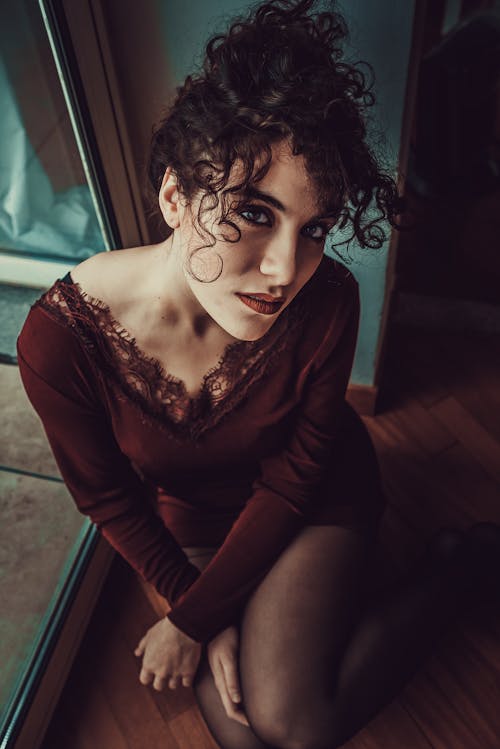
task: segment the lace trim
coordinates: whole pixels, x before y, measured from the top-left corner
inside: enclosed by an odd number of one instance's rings
[[[297,339],[311,311],[310,297],[325,292],[325,283],[340,287],[351,274],[349,270],[335,260],[325,258],[318,273],[305,285],[267,333],[257,341],[237,341],[227,346],[218,363],[204,375],[200,391],[196,397],[190,397],[182,380],[168,373],[157,359],[148,355],[139,348],[135,340],[112,315],[108,305],[84,292],[78,283],[68,283],[59,279],[32,305],[41,307],[49,314],[76,331],[103,385],[113,383],[118,396],[129,400],[139,409],[142,419],[151,421],[178,442],[197,441],[207,431],[220,423],[223,418],[246,400],[252,388],[264,379],[267,372],[272,371],[283,350]]]
[[[41,307],[54,317],[76,331],[98,372],[101,381],[113,383],[120,393],[134,403],[140,410],[143,420],[149,418],[178,441],[196,441],[208,430],[216,426],[229,413],[246,399],[252,387],[262,380],[273,367],[280,354],[298,331],[307,316],[306,308],[298,294],[265,336],[256,341],[237,341],[228,345],[218,363],[204,375],[200,391],[196,397],[189,396],[183,381],[167,372],[157,359],[148,355],[137,346],[136,339],[130,335],[112,315],[108,305],[84,292],[78,283],[67,283],[59,280],[32,305]]]

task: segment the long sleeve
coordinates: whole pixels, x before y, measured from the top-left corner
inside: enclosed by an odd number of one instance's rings
[[[200,575],[199,570],[190,563],[182,549],[151,507],[144,484],[128,459],[117,444],[104,408],[97,395],[96,379],[92,377],[92,368],[75,335],[67,328],[51,320],[37,309],[30,312],[17,342],[19,370],[28,397],[41,420],[58,466],[79,511],[87,516],[115,549],[172,604]]]
[[[359,323],[359,287],[352,276],[351,281],[343,288],[343,303],[337,305],[327,330],[308,369],[307,378],[293,430],[282,450],[262,461],[260,475],[252,487],[253,492],[221,546],[201,575],[176,602],[167,616],[177,626],[199,642],[209,640],[234,620],[253,591],[286,546],[304,523],[306,513],[313,505],[319,483],[324,474],[338,429],[340,411],[344,401],[355,350]]]

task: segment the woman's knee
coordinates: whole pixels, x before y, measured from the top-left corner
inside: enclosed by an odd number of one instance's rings
[[[247,716],[253,730],[263,742],[277,749],[313,749],[313,745],[308,742],[314,737],[306,735],[302,728],[298,730],[297,719],[297,713],[302,713],[306,707],[302,705],[298,711],[296,706],[292,706],[281,699],[270,701],[264,697],[245,701]]]
[[[335,707],[331,704],[326,705],[322,716],[318,718],[318,713],[307,700],[299,707],[282,707],[276,711],[264,704],[260,706],[252,705],[247,706],[247,715],[251,726],[256,735],[264,742],[278,749],[334,749],[341,746],[347,739],[340,723],[335,720]]]
[[[352,735],[348,727],[350,722],[344,719],[335,703],[334,697],[322,701],[317,695],[309,694],[298,705],[281,699],[273,702],[266,698],[265,694],[255,699],[249,699],[244,692],[243,696],[246,715],[252,729],[260,740],[276,749],[335,749],[342,746]]]

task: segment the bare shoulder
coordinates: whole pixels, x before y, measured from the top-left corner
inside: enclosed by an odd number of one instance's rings
[[[141,276],[141,270],[144,266],[144,262],[149,256],[152,246],[140,246],[132,248],[100,252],[88,258],[71,270],[71,276],[74,282],[78,283],[83,291],[93,297],[115,307],[120,305],[121,297],[136,285]]]

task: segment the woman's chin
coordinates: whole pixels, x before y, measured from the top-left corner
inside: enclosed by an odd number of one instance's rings
[[[249,342],[256,341],[264,337],[275,321],[274,318],[272,321],[259,325],[225,325],[223,326],[227,333],[239,340]]]

